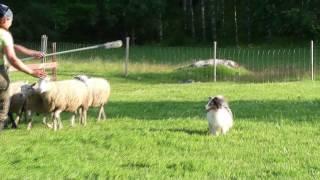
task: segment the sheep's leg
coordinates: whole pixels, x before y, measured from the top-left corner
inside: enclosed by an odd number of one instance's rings
[[[12,124],[12,128],[17,128],[17,126],[14,119],[13,114],[14,113],[8,113],[8,117],[9,119],[8,124],[11,123]],[[18,116],[17,115],[17,117],[18,117]]]
[[[24,119],[25,123],[27,120],[27,113],[26,100],[23,102],[22,108],[20,110],[19,117],[19,121],[15,123],[18,124],[20,121],[20,117],[22,121],[22,117],[24,117]]]
[[[97,119],[98,123],[101,119],[103,108],[103,106],[100,106],[98,117],[98,121]]]
[[[102,106],[102,110],[103,120],[106,120],[107,118],[104,108],[104,106]]]
[[[222,128],[221,130],[223,135],[224,135],[228,132],[229,128]]]
[[[87,110],[83,110],[83,125],[86,126],[87,122]]]
[[[17,115],[14,121],[14,125],[16,129],[20,121],[21,117],[19,114],[18,117]]]
[[[17,128],[20,121],[20,118],[24,115],[22,114],[27,114],[25,113],[25,109],[26,108],[22,107],[19,112],[19,114],[17,114],[15,119],[16,120],[12,121],[12,128]],[[10,115],[10,118],[13,118],[13,116],[11,117]],[[25,106],[25,105],[26,104],[22,105]]]
[[[70,120],[71,122],[71,127],[74,127],[75,125],[75,117],[77,113],[76,112],[74,113],[73,114]]]
[[[59,129],[62,129],[63,128],[63,124],[61,120],[61,117],[59,115],[58,121],[59,125]]]
[[[31,130],[32,126],[32,113],[29,109],[27,112],[28,121],[27,130]]]
[[[216,136],[218,135],[217,131],[213,129],[211,132],[211,135]]]
[[[14,121],[12,122],[13,124],[12,123],[12,128],[17,128],[20,120],[20,115],[17,115]]]
[[[53,129],[53,125],[54,127],[53,123],[54,119],[53,120],[54,116],[53,118],[53,113],[50,113],[50,115],[47,115],[43,117],[42,121],[45,126],[51,129]],[[50,117],[51,122],[47,122],[47,117]]]
[[[59,111],[57,118],[57,121],[58,129],[62,129],[63,127],[62,121],[60,115],[60,113],[63,111]]]
[[[52,128],[51,129],[55,128],[54,127],[54,112],[50,113],[50,115],[51,123],[47,123],[47,126]]]
[[[56,110],[54,113],[53,118],[53,125],[54,129],[53,127],[54,131],[57,131],[58,127],[58,123],[60,116],[61,111],[60,110]]]
[[[20,120],[23,116],[24,113],[25,117],[25,121],[26,119],[26,111],[25,113],[26,109],[25,107],[26,105],[26,100],[23,104],[22,108],[20,110],[18,115],[17,116],[15,120],[15,126],[17,127],[20,121]]]
[[[86,125],[87,111],[87,110],[83,108],[85,107],[80,107],[79,110],[81,113],[79,113],[79,116],[81,117],[79,117],[81,124],[85,126]]]
[[[27,110],[25,108],[23,115],[24,113],[24,122],[27,122],[28,116]]]
[[[57,131],[57,120],[55,116],[53,119],[53,130],[56,131]]]
[[[83,121],[82,123],[83,119],[83,114],[81,106],[78,110],[79,112],[79,124],[83,124]]]
[[[209,130],[211,135],[216,136],[217,135],[217,131],[216,128],[209,126]]]
[[[47,118],[45,115],[42,120],[43,124],[49,128],[52,129],[53,127],[52,123],[47,123]],[[51,117],[51,119],[52,119],[52,118]]]

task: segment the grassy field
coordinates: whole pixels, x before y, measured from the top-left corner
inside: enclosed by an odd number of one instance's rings
[[[43,127],[38,116],[31,132],[26,130],[26,125],[22,124],[18,130],[7,130],[0,133],[0,174],[3,179],[117,179],[305,179],[320,179],[320,97],[319,93],[320,83],[307,81],[301,82],[256,84],[223,82],[213,83],[181,83],[173,81],[166,82],[166,66],[148,66],[144,67],[150,72],[159,71],[158,75],[150,77],[138,71],[142,66],[132,67],[133,74],[126,78],[121,75],[122,64],[99,61],[73,61],[60,63],[58,74],[58,79],[66,79],[80,73],[108,78],[112,87],[112,94],[109,104],[105,107],[108,117],[107,121],[97,123],[95,118],[97,114],[97,109],[90,109],[87,127],[78,126],[74,128],[69,127],[69,114],[63,114],[64,129],[54,132]],[[204,106],[207,102],[207,96],[223,94],[229,101],[235,117],[235,126],[226,136],[213,137],[208,135]],[[19,74],[13,74],[13,79],[27,79],[31,81],[36,80]]]

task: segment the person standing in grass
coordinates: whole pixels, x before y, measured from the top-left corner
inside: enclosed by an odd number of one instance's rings
[[[0,4],[0,132],[4,127],[5,123],[7,119],[7,115],[9,108],[10,100],[9,93],[10,79],[9,81],[8,71],[9,63],[18,70],[34,77],[41,78],[45,77],[46,75],[44,71],[39,69],[31,69],[22,62],[16,55],[15,51],[17,51],[27,55],[39,58],[43,57],[45,55],[41,52],[37,51],[26,48],[20,45],[14,45],[13,39],[11,34],[8,29],[11,27],[13,19],[13,14],[9,7],[3,4]]]

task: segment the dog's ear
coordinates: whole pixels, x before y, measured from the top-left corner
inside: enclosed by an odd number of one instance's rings
[[[214,97],[210,96],[209,95],[208,100],[212,100],[213,98]]]
[[[36,83],[35,81],[34,83],[29,86],[33,87],[37,84]]]

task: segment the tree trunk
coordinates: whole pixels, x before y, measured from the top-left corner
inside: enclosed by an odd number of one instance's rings
[[[105,27],[106,21],[105,14],[106,8],[104,0],[96,0],[96,8],[98,16],[97,17],[97,21],[95,26],[100,28],[96,28],[96,33],[100,39],[103,38],[105,37],[103,37],[104,35],[105,29],[106,25]]]
[[[274,3],[270,2],[269,6],[268,4],[269,7],[267,9],[267,17],[268,17],[267,19],[268,23],[266,23],[267,36],[267,40],[270,41],[272,40],[273,35],[272,28],[274,28],[273,25],[273,18],[275,10],[275,6]]]
[[[225,1],[223,0],[221,0],[221,23],[222,37],[225,37]]]
[[[216,2],[215,0],[211,0],[210,2],[211,18],[211,26],[212,36],[212,40],[215,41],[217,40],[217,34],[216,19],[216,6],[215,2]]]
[[[187,24],[188,20],[187,22],[188,18],[187,13],[187,0],[183,0],[183,5],[184,19],[184,28],[185,32],[186,32],[188,28]]]
[[[205,0],[201,0],[201,15],[202,31],[202,40],[205,41],[206,39],[206,28],[205,13]]]
[[[251,27],[252,29],[251,24],[252,26],[251,17],[251,13],[250,4],[250,0],[247,0],[246,8],[247,20],[247,43],[249,44],[251,43],[252,35],[252,31]]]
[[[239,43],[238,32],[238,27],[237,12],[237,0],[234,0],[234,23],[235,27],[234,25],[235,30],[234,28],[235,32],[235,42],[238,47]]]
[[[191,30],[192,38],[195,38],[195,27],[194,16],[193,1],[194,0],[189,0],[190,13],[191,23]]]
[[[162,13],[160,13],[159,16],[159,39],[161,43],[163,40],[163,24],[162,17]]]
[[[135,28],[133,28],[131,34],[131,44],[134,46],[136,42],[136,37]]]

